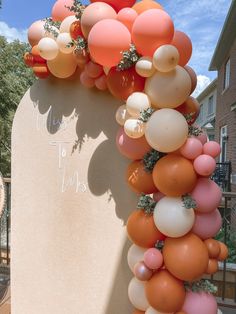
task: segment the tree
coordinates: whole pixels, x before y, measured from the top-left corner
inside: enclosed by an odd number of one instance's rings
[[[13,42],[8,43],[4,36],[0,36],[0,170],[4,176],[10,176],[11,136],[11,130],[14,114],[21,99],[25,92],[34,81],[34,77],[31,69],[27,68],[24,63],[23,58],[24,53],[30,49],[28,45],[17,40]]]

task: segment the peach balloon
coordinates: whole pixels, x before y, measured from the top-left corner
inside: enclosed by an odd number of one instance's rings
[[[208,250],[209,258],[217,259],[220,253],[220,246],[218,241],[214,239],[211,238],[204,241],[204,242]]]
[[[201,155],[203,148],[203,146],[201,142],[195,138],[188,138],[184,145],[180,148],[180,151],[181,155],[188,159],[193,160],[199,156],[200,155]]]
[[[87,88],[91,88],[95,86],[95,80],[89,76],[88,75],[85,71],[81,73],[80,78],[81,84]]]
[[[169,44],[173,38],[174,32],[174,26],[172,21],[169,15],[165,11],[158,9],[151,9],[144,12],[137,17],[133,25],[132,32],[132,39],[136,47],[138,52],[144,56],[148,56],[152,57],[157,48],[165,44]]]
[[[204,154],[199,156],[194,160],[194,168],[198,175],[206,177],[210,176],[215,170],[216,168],[216,162],[213,157]]]
[[[74,0],[60,0],[56,1],[53,7],[51,16],[54,21],[63,21],[67,16],[71,16],[76,14],[74,12],[69,10],[67,7],[72,7],[74,2]]]
[[[95,79],[95,85],[99,90],[103,91],[107,90],[107,79],[106,75],[103,75],[99,77],[100,78]]]
[[[132,7],[136,1],[137,0],[102,0],[102,2],[104,2],[110,5],[111,6],[118,12],[124,8],[127,7]],[[91,3],[97,2],[101,2],[101,0],[90,0]]]
[[[45,33],[44,24],[45,26],[45,21],[40,20],[35,22],[29,27],[28,32],[28,40],[30,44],[32,47],[38,44],[38,43],[43,37]]]
[[[117,20],[124,24],[128,29],[131,33],[132,30],[132,27],[134,22],[138,15],[136,11],[134,9],[130,8],[125,8],[121,10],[120,10],[117,16]]]
[[[210,141],[206,143],[205,143],[203,147],[203,153],[208,155],[214,158],[218,157],[219,156],[221,151],[221,147],[220,147],[219,143],[218,143],[214,141]]]
[[[179,53],[177,49],[172,45],[162,45],[162,46],[158,48],[155,52],[153,56],[153,64],[156,69],[161,72],[169,72],[173,70],[177,66],[179,59]]]
[[[210,275],[215,274],[218,270],[219,269],[218,265],[218,261],[215,259],[209,259],[208,266],[205,273]]]
[[[107,19],[114,19],[114,21],[117,17],[117,15],[115,11],[111,6],[106,3],[100,2],[95,2],[86,7],[81,18],[81,26],[84,37],[87,38],[90,32],[94,25],[100,21]],[[99,37],[101,40],[102,34],[99,34],[101,36]],[[106,38],[102,39],[105,41]]]
[[[76,70],[77,66],[77,64],[76,60],[73,55],[74,54],[66,54],[59,52],[56,58],[47,62],[48,67],[51,73],[55,76],[59,78],[67,78],[73,75]]]
[[[96,78],[100,77],[103,73],[103,68],[102,66],[91,61],[86,64],[85,69],[86,73],[92,78]]]
[[[171,45],[175,46],[178,49],[180,57],[179,60],[179,65],[184,66],[187,64],[191,57],[192,53],[192,43],[190,38],[183,32],[176,30],[174,34],[173,41],[172,39]]]
[[[190,95],[191,94],[192,94],[195,89],[197,85],[197,76],[195,72],[190,66],[186,65],[184,68],[187,72],[189,75],[191,79],[192,84],[191,89]]]
[[[136,3],[133,7],[134,10],[139,14],[143,13],[145,11],[152,9],[163,9],[163,8],[160,4],[155,1],[149,0],[143,0],[141,1]]]
[[[116,20],[109,19],[105,19],[105,20],[98,22],[92,29],[89,35],[88,40],[88,45],[91,56],[95,61],[101,65],[108,67],[112,67],[118,65],[118,64],[122,58],[122,51],[129,50],[131,42],[131,38],[130,33],[126,27],[120,22]]]
[[[151,77],[156,71],[155,67],[153,65],[152,58],[150,57],[141,57],[136,64],[135,67],[136,72],[141,76],[147,78],[147,77]]]

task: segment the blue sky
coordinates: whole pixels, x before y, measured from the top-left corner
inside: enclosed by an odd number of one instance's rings
[[[231,0],[160,0],[159,2],[172,17],[175,24],[175,28],[184,31],[191,37],[193,44],[193,53],[192,58],[189,64],[194,68],[198,75],[199,81],[199,89],[208,84],[212,79],[216,77],[216,72],[208,72],[208,67],[220,34],[223,24],[231,3]],[[4,35],[10,40],[17,38],[22,40],[26,40],[27,28],[36,20],[50,16],[51,9],[56,0],[43,0],[39,1],[27,0],[2,0],[2,8],[0,11],[0,34]],[[84,0],[83,3],[87,4],[89,1]]]

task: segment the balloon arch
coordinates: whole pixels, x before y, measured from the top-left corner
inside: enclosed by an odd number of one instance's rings
[[[116,120],[120,127],[117,133],[116,141],[119,152],[131,161],[126,174],[128,185],[134,192],[140,195],[140,200],[127,222],[128,237],[133,243],[128,252],[128,264],[134,275],[128,287],[129,298],[135,309],[133,314],[160,314],[164,313],[189,314],[217,314],[217,303],[211,293],[216,292],[214,286],[208,281],[201,279],[205,274],[214,274],[218,269],[218,261],[226,260],[228,253],[227,246],[213,239],[221,227],[221,218],[218,208],[222,195],[220,188],[210,178],[216,166],[215,158],[221,153],[219,143],[208,141],[206,134],[195,124],[199,111],[199,103],[191,95],[196,86],[197,78],[193,69],[187,65],[192,53],[191,39],[184,33],[176,29],[172,20],[161,5],[154,1],[145,0],[135,3],[135,0],[94,0],[87,6],[76,0],[57,0],[53,7],[51,17],[33,23],[29,28],[28,37],[32,50],[24,55],[25,64],[31,67],[35,75],[41,79],[51,76],[63,79],[80,77],[81,84],[88,88],[96,88],[101,91],[108,91],[116,98],[123,100],[125,104],[117,109]]]

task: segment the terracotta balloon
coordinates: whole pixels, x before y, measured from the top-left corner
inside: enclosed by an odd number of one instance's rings
[[[191,90],[190,94],[192,94],[195,89],[197,85],[197,76],[195,72],[190,66],[186,65],[184,68],[187,72],[189,75],[191,79]]]
[[[149,278],[151,278],[153,274],[152,270],[147,267],[144,263],[145,262],[138,262],[134,267],[134,274],[137,279],[141,281],[146,281],[151,279]]]
[[[45,33],[44,24],[45,26],[45,21],[41,20],[35,22],[29,27],[28,32],[28,40],[30,44],[32,47],[38,44],[38,43],[43,37]]]
[[[217,312],[217,303],[215,298],[210,293],[206,293],[202,292],[201,293],[191,292],[187,292],[186,294],[186,298],[183,307],[183,311],[187,313],[188,314],[216,314]]]
[[[205,143],[203,147],[203,153],[208,155],[214,158],[218,157],[220,155],[221,149],[220,144],[214,141],[210,141],[206,143]]]
[[[80,22],[81,21],[77,20],[73,22],[70,26],[69,32],[72,39],[76,40],[79,36],[82,37],[83,37],[83,35]]]
[[[174,34],[173,41],[172,39],[171,45],[175,46],[178,49],[180,58],[179,59],[179,65],[184,66],[187,64],[191,57],[192,53],[192,43],[190,38],[184,33],[180,31],[176,30]]]
[[[134,68],[131,68],[127,70],[121,71],[117,71],[116,68],[112,68],[109,72],[107,78],[107,80],[108,88],[112,95],[117,98],[123,100],[127,100],[127,99],[132,93],[136,92],[140,92],[144,91],[145,79],[137,74]]]
[[[130,282],[128,289],[128,293],[129,299],[133,306],[138,309],[144,311],[149,307],[149,306],[145,293],[145,283],[141,281],[134,277]]]
[[[151,0],[143,0],[141,1],[136,3],[133,7],[134,10],[139,14],[143,13],[145,11],[152,9],[163,9],[163,8],[160,4],[155,1]]]
[[[85,71],[81,73],[80,77],[80,81],[83,86],[87,88],[93,88],[95,85],[95,80],[89,76],[88,75]]]
[[[32,54],[28,52],[27,51],[24,55],[24,58],[23,56],[25,64],[29,67],[32,67],[34,64],[34,58]]]
[[[176,108],[176,110],[183,114],[187,119],[189,125],[192,125],[196,120],[199,114],[200,110],[200,105],[198,101],[193,97],[189,96],[183,104]]]
[[[150,57],[141,57],[136,64],[135,67],[136,72],[141,76],[147,78],[147,77],[151,77],[156,71],[156,70],[153,65],[152,58]]]
[[[179,238],[166,238],[163,253],[164,261],[166,269],[175,277],[185,281],[193,281],[197,279],[204,274],[207,267],[209,258],[208,255],[208,251],[205,245],[201,239],[195,235],[191,233]]]
[[[93,0],[89,1],[92,3],[97,2],[104,2],[110,5],[111,6],[118,12],[124,8],[128,7],[132,7],[133,5],[136,1],[137,0],[121,0],[123,1],[119,0]]]
[[[154,183],[159,191],[168,196],[180,196],[188,193],[192,191],[196,184],[197,180],[197,176],[192,164],[189,160],[181,156],[172,154],[164,157],[159,160],[156,164],[153,170],[153,179]]]
[[[220,246],[218,241],[213,239],[208,239],[204,241],[205,244],[208,250],[209,258],[216,259],[217,259],[220,253]]]
[[[223,243],[219,241],[220,249],[220,255],[218,256],[218,260],[221,261],[222,261],[226,260],[229,254],[229,251],[226,245]]]
[[[132,39],[139,53],[144,56],[148,56],[152,57],[157,48],[163,45],[170,43],[173,37],[174,33],[174,27],[173,22],[170,17],[165,11],[158,9],[151,9],[144,12],[137,17],[133,25],[132,32]]]
[[[50,72],[46,64],[35,64],[32,68],[35,75],[36,76],[41,79],[45,79],[49,77],[51,73]]]
[[[208,155],[204,154],[203,154],[199,156],[194,160],[194,169],[198,175],[205,177],[212,175],[216,168],[216,162],[214,158]]]
[[[215,259],[209,259],[208,265],[206,270],[205,273],[209,275],[211,275],[215,274],[218,270],[219,269],[218,265],[218,261]]]
[[[53,20],[56,21],[63,21],[66,17],[71,16],[75,14],[74,12],[69,10],[67,7],[72,7],[74,2],[73,0],[58,0],[60,1],[56,1],[53,7],[51,15]]]
[[[146,284],[145,288],[147,299],[149,303],[155,310],[166,313],[170,313],[175,312],[181,309],[183,305],[185,298],[185,291],[183,283],[179,280],[174,277],[166,270],[161,270],[154,275]]]
[[[134,22],[138,15],[136,11],[134,9],[130,8],[125,8],[121,10],[120,10],[117,16],[117,20],[119,21],[127,27],[130,32],[132,31],[132,27]]]
[[[195,138],[188,138],[184,145],[180,148],[180,152],[182,156],[188,159],[193,160],[199,156],[200,155],[201,155],[203,148],[203,146],[201,142]]]
[[[132,272],[134,271],[134,266],[139,262],[143,261],[144,257],[144,252],[145,254],[146,250],[145,248],[142,248],[134,244],[129,248],[127,256],[127,259],[129,267]]]
[[[47,62],[50,72],[55,76],[59,78],[67,78],[73,75],[76,70],[77,67],[77,63],[75,58],[74,58],[73,54],[66,54],[59,52],[56,58]]]
[[[34,59],[34,63],[37,64],[35,63],[40,64],[45,64],[46,62],[46,60],[40,56],[40,52],[38,46],[39,45],[36,45],[32,47],[31,53]]]
[[[150,145],[147,142],[145,136],[142,137],[138,139],[133,139],[126,135],[123,128],[120,128],[117,134],[116,140],[116,144],[119,151],[122,155],[132,160],[138,160],[143,158],[145,154],[149,152],[151,149]]]
[[[152,105],[157,108],[175,108],[179,106],[185,102],[190,94],[191,86],[191,80],[189,76],[185,70],[177,65],[175,69],[167,73],[157,72],[151,77],[146,79],[145,89],[145,93],[150,97]]]
[[[107,90],[107,79],[106,75],[103,75],[99,77],[100,78],[95,79],[95,85],[99,90],[103,91]]]
[[[157,241],[165,239],[165,237],[157,228],[154,223],[154,220],[152,215],[148,215],[142,210],[135,210],[130,216],[127,222],[127,231],[128,235],[132,242],[133,242],[140,247],[146,248],[150,248],[154,246]]]
[[[91,61],[87,63],[85,67],[85,72],[92,78],[96,78],[100,77],[103,73],[103,68],[102,66]]]
[[[84,37],[87,38],[92,28],[100,21],[107,19],[114,19],[114,21],[117,17],[117,15],[115,11],[111,6],[106,3],[102,2],[95,2],[86,7],[86,8],[83,13],[81,19],[81,26]],[[102,39],[102,34],[97,33],[99,41],[100,40]],[[104,39],[103,37],[103,41],[104,43]]]

